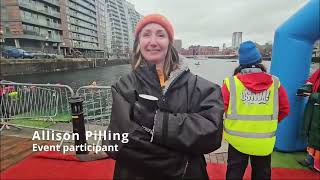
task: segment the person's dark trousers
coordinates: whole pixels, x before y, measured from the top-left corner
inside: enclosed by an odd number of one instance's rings
[[[251,178],[253,180],[270,180],[271,178],[271,154],[267,156],[255,156],[242,153],[237,150],[231,145],[229,143],[228,151],[227,170],[226,175],[226,179],[229,180],[234,180],[234,179],[238,180],[243,179],[244,174],[247,166],[249,157],[250,157],[250,161],[252,169]]]

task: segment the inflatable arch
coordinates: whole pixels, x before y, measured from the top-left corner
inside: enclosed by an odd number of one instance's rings
[[[291,110],[289,116],[280,123],[277,132],[276,150],[288,152],[303,150],[306,148],[306,140],[301,136],[301,132],[303,120],[303,114],[305,102],[302,97],[297,97],[296,94],[297,89],[303,85],[308,77],[311,61],[313,46],[314,42],[320,38],[320,14],[319,10],[320,4],[320,0],[310,0],[308,3],[292,16],[277,29],[275,33],[271,66],[271,73],[279,77],[282,84],[286,90],[289,98]]]

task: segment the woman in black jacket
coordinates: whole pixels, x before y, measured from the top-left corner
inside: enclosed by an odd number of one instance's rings
[[[114,179],[208,179],[204,154],[212,152],[220,147],[222,138],[222,128],[223,102],[220,87],[206,80],[191,73],[187,66],[180,60],[177,52],[173,46],[173,29],[169,21],[164,17],[158,14],[152,14],[144,17],[137,25],[135,33],[136,37],[133,50],[134,54],[132,63],[133,71],[119,80],[112,88],[113,104],[111,121],[107,131],[114,133],[128,133],[129,142],[125,143],[118,141],[105,141],[105,145],[119,145],[119,151],[106,153],[117,161],[114,173]],[[151,109],[147,100],[142,100],[143,95],[156,100]]]

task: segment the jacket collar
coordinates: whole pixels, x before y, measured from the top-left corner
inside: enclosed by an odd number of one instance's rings
[[[187,65],[184,61],[180,61],[179,65],[178,63],[178,68],[170,73],[169,78],[165,83],[164,86],[163,90],[163,94],[165,94],[172,83],[181,76],[184,72],[189,71],[189,67]]]
[[[254,73],[258,73],[263,71],[259,68],[246,68],[241,70],[241,74]]]
[[[160,88],[159,78],[158,77],[156,69],[156,65],[148,65],[144,64],[146,65],[142,65],[136,70],[135,71],[138,78],[139,79],[145,81],[152,86]],[[186,63],[182,61],[180,61],[178,65],[178,68],[170,73],[168,80],[166,81],[162,90],[163,94],[165,94],[168,90],[181,75],[185,72],[189,71],[189,69]]]

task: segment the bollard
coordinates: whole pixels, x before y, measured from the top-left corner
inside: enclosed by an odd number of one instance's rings
[[[73,133],[75,133],[79,134],[79,139],[75,139],[75,145],[76,147],[80,147],[82,144],[83,148],[86,144],[86,133],[84,121],[83,108],[83,103],[84,99],[79,96],[74,96],[70,98],[69,102],[71,105],[72,119],[73,129]],[[89,153],[85,150],[81,150],[80,148],[77,148],[76,153],[77,154],[85,154]]]

